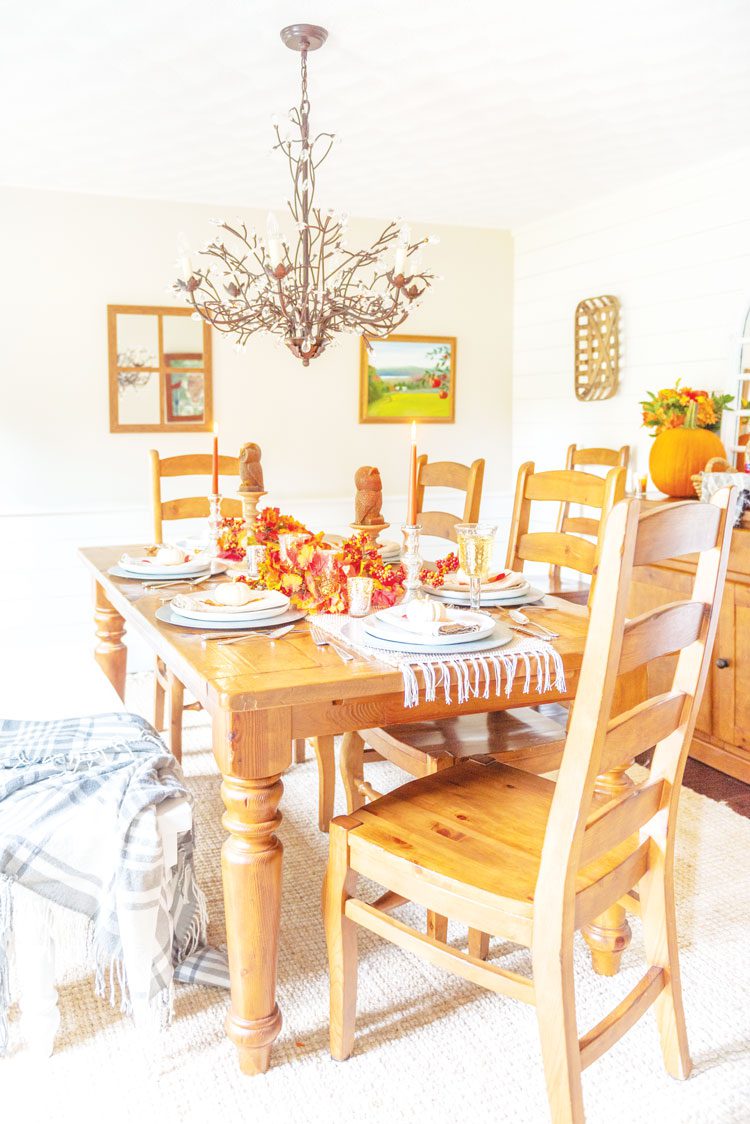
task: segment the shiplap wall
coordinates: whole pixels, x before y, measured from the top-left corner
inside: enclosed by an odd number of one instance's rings
[[[584,208],[560,214],[515,231],[513,422],[515,465],[531,458],[542,468],[562,466],[568,444],[635,445],[639,470],[646,471],[650,439],[640,425],[639,401],[647,390],[672,385],[679,376],[684,383],[736,390],[738,340],[750,297],[750,150],[685,173],[612,195]],[[602,403],[578,403],[573,390],[573,322],[576,303],[583,298],[607,293],[617,295],[622,302],[623,358],[620,389],[615,397]]]

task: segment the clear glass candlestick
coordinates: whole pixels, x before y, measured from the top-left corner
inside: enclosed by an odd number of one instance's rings
[[[402,530],[404,538],[404,547],[402,555],[402,563],[406,572],[406,577],[404,583],[404,603],[420,597],[422,585],[420,577],[422,566],[422,559],[420,553],[420,537],[421,525],[411,525],[407,524],[402,526]]]
[[[481,607],[481,583],[488,576],[492,552],[498,526],[487,523],[477,523],[475,524],[457,524],[455,528],[458,542],[460,567],[470,578],[470,610],[479,611]]]
[[[208,521],[209,531],[209,541],[208,552],[210,560],[214,560],[218,557],[219,549],[219,542],[221,518],[221,495],[217,494],[212,494],[208,496],[209,506],[209,517]]]

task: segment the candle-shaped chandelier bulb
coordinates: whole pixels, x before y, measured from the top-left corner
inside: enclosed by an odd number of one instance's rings
[[[186,253],[181,255],[178,278],[173,287],[215,329],[234,336],[240,349],[256,331],[267,331],[282,337],[293,354],[306,366],[341,333],[359,333],[366,340],[391,334],[407,319],[413,302],[423,295],[435,276],[415,259],[415,251],[429,240],[425,237],[411,244],[409,227],[397,220],[389,223],[370,247],[352,251],[345,245],[346,215],[322,208],[315,200],[316,172],[333,147],[334,133],[311,131],[307,67],[308,53],[324,45],[328,31],[313,24],[295,24],[281,30],[282,41],[301,56],[301,97],[285,122],[274,122],[275,146],[287,162],[292,174],[292,191],[287,202],[297,243],[285,245],[276,215],[268,216],[265,242],[243,222],[216,221],[220,232],[201,253],[219,265],[196,266]],[[228,246],[224,239],[227,234],[236,245]]]
[[[282,240],[280,227],[275,215],[273,212],[269,212],[267,219],[267,244],[269,261],[272,271],[283,263],[284,250]]]

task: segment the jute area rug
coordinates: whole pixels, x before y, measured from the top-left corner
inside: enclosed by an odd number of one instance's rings
[[[223,990],[178,986],[174,1026],[160,1042],[144,1041],[121,1014],[93,995],[92,979],[83,966],[81,935],[74,922],[57,958],[62,1027],[50,1061],[32,1061],[21,1037],[16,1008],[12,1011],[12,1054],[0,1062],[0,1118],[8,1124],[170,1122],[386,1122],[545,1122],[548,1118],[535,1015],[531,1007],[480,991],[362,932],[356,1054],[346,1063],[333,1063],[327,1049],[327,969],[319,900],[328,842],[316,827],[317,773],[312,759],[286,773],[281,837],[286,848],[278,998],[285,1019],[270,1072],[263,1077],[243,1078],[223,1029],[229,996]],[[750,1120],[750,821],[708,798],[684,789],[680,813],[677,886],[684,990],[694,1073],[686,1083],[675,1082],[663,1071],[653,1015],[649,1012],[618,1045],[583,1074],[588,1122],[684,1122],[710,1124]],[[211,943],[224,941],[220,871],[221,803],[206,714],[187,715],[185,770],[196,798],[198,874],[209,901]],[[583,942],[576,951],[579,1030],[589,1028],[633,986],[644,966],[639,923],[633,920],[633,940],[618,978],[595,977]],[[494,941],[491,956],[516,971],[529,972],[529,952]],[[149,676],[131,676],[129,708],[148,715]],[[378,788],[395,785],[402,776],[385,764],[370,767]],[[464,948],[465,932],[452,924],[449,938]],[[407,908],[401,914],[421,925],[421,914]]]

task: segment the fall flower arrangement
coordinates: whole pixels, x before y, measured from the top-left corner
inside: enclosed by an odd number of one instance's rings
[[[643,410],[643,425],[652,430],[652,436],[656,436],[663,431],[684,426],[689,413],[695,413],[695,428],[719,431],[723,409],[728,408],[733,396],[719,394],[714,391],[698,390],[681,386],[678,379],[673,388],[663,389],[656,393],[650,392],[647,399],[640,403]]]
[[[266,546],[266,556],[259,569],[260,584],[269,589],[277,589],[289,596],[294,606],[309,612],[344,613],[348,611],[347,577],[364,576],[372,578],[374,584],[372,604],[375,610],[394,605],[403,593],[405,571],[401,564],[387,565],[366,533],[354,534],[335,549],[327,543],[322,533],[314,534],[291,516],[282,515],[277,508],[266,508],[257,513],[254,539]],[[435,588],[442,586],[446,575],[458,569],[459,562],[456,554],[452,553],[437,562],[434,569],[423,569],[421,579]],[[279,536],[288,532],[296,532],[300,538],[287,546],[283,557],[279,544]],[[237,580],[251,581],[243,576]]]

